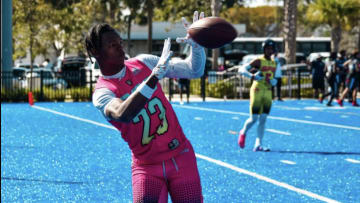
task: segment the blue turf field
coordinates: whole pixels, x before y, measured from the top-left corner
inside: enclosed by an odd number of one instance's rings
[[[255,139],[256,125],[248,133],[245,150],[240,150],[237,144],[237,135],[248,115],[248,101],[202,102],[180,105],[174,101],[173,106],[186,135],[192,143],[196,153],[203,188],[204,202],[320,202],[325,201],[360,202],[360,109],[346,104],[344,108],[336,107],[328,108],[314,100],[288,100],[284,102],[274,102],[271,114],[267,120],[264,142],[273,151],[266,153],[255,153],[251,151]],[[1,103],[1,202],[70,202],[132,202],[131,188],[130,151],[118,132],[112,128],[90,103],[36,103],[33,108],[26,104],[5,104]]]

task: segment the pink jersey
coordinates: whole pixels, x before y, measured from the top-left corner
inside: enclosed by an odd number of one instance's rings
[[[186,138],[176,116],[175,112],[165,96],[159,83],[156,85],[156,90],[145,106],[131,122],[127,123],[112,120],[108,121],[121,132],[122,137],[128,144],[132,152],[134,162],[148,164],[155,163],[169,159],[175,156],[185,149]],[[100,76],[94,89],[107,88],[113,92],[120,99],[125,100],[136,88],[140,84],[151,74],[151,70],[145,64],[138,60],[134,59],[125,61],[126,71],[125,76],[121,79],[116,78],[106,79]]]

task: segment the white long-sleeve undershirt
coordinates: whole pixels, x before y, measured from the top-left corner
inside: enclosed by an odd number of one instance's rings
[[[174,58],[170,60],[168,70],[165,75],[166,77],[173,78],[197,78],[202,76],[204,72],[206,59],[204,48],[197,45],[193,46],[192,47],[190,55],[185,59]],[[107,88],[99,88],[101,89],[96,89],[93,95],[93,104],[96,108],[100,110],[104,117],[109,120],[110,118],[105,115],[105,111],[106,107],[116,96],[112,91]],[[142,54],[135,57],[138,60],[144,63],[148,67],[152,70],[157,64],[160,58],[160,57],[154,55],[146,54]],[[114,75],[110,76],[102,76],[105,78],[115,78],[122,79],[125,75],[125,67],[120,72]]]

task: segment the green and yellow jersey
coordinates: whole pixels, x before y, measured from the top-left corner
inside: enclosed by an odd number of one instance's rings
[[[276,69],[276,64],[275,60],[271,59],[272,60],[268,60],[263,56],[257,59],[261,60],[260,61],[260,66],[259,71],[261,71],[263,75],[264,78],[263,79],[258,81],[254,81],[253,85],[254,85],[259,88],[267,88],[265,89],[271,88],[270,80],[274,78],[275,73]]]
[[[276,64],[275,60],[268,60],[263,56],[258,59],[261,61],[259,71],[261,71],[263,75],[264,78],[262,80],[254,81],[251,87],[250,92],[250,114],[263,114],[261,113],[269,114],[271,108],[272,102],[272,96],[270,80],[274,78],[274,76],[276,69]]]

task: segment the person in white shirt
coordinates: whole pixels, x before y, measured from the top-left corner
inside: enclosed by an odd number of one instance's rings
[[[281,97],[281,93],[282,77],[282,71],[281,69],[282,65],[283,65],[278,56],[278,55],[277,51],[273,56],[277,66],[275,76],[276,81],[277,80],[277,85],[272,87],[273,96],[274,98],[274,90],[276,87],[276,96],[278,101],[283,101],[283,99]]]

